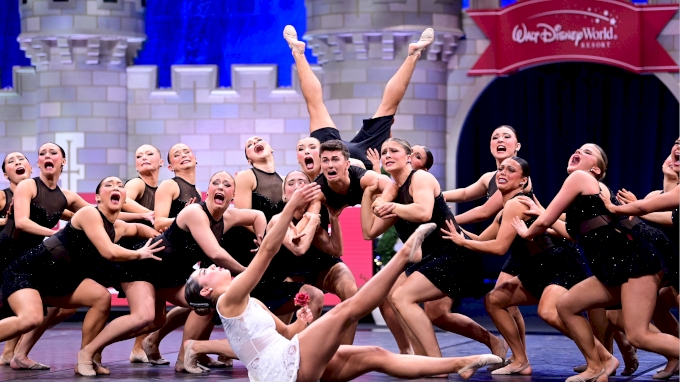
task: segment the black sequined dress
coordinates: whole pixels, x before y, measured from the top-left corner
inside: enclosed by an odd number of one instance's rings
[[[121,282],[138,281],[146,281],[152,284],[157,288],[174,288],[183,286],[188,278],[194,270],[193,266],[198,262],[204,263],[208,258],[195,240],[191,233],[180,228],[175,220],[167,230],[152,240],[152,244],[158,241],[162,242],[159,246],[166,247],[155,255],[163,260],[161,261],[150,259],[124,263],[122,267],[124,271],[121,277]],[[222,235],[224,228],[224,218],[213,219],[205,203],[205,201],[199,204],[209,220],[210,231],[218,241]]]
[[[5,203],[4,207],[0,210],[0,218],[6,218],[9,212],[9,208],[12,203],[14,194],[10,187],[7,188],[3,190],[2,190],[5,194]]]
[[[72,294],[84,279],[88,277],[89,269],[101,256],[84,231],[75,228],[69,222],[66,227],[53,235],[37,246],[26,252],[9,264],[3,274],[4,281],[2,287],[3,301],[17,291],[28,288],[37,290],[43,295],[59,297]],[[113,242],[115,235],[114,224],[106,219],[106,217],[99,211],[106,232],[109,238]]]
[[[423,259],[418,263],[414,264],[407,268],[406,272],[409,276],[415,272],[420,272],[441,291],[455,300],[466,297],[476,297],[480,294],[483,280],[481,272],[483,268],[482,261],[483,255],[458,246],[451,241],[444,239],[439,228],[447,229],[446,220],[452,221],[458,229],[455,219],[441,193],[435,198],[432,216],[429,222],[437,224],[438,228],[425,239],[422,245]],[[401,241],[406,242],[411,235],[422,223],[411,222],[398,218],[394,226]],[[399,190],[396,202],[405,205],[413,203],[413,198],[409,191],[413,175],[417,170],[413,170]]]
[[[619,218],[610,214],[597,193],[592,195],[578,195],[568,208],[566,212],[567,217],[566,224],[567,231],[571,237],[576,239],[589,263],[589,267],[593,274],[605,285],[611,287],[620,286],[631,278],[655,274],[665,269],[661,256],[656,248],[647,241],[641,239],[629,229],[619,224]]]
[[[67,199],[59,187],[52,189],[46,186],[39,177],[32,178],[36,184],[36,196],[31,200],[29,215],[30,220],[39,225],[46,228],[52,228],[57,225],[63,212],[68,206]],[[0,265],[0,270],[5,270],[9,263],[13,261],[16,257],[31,249],[40,245],[46,237],[23,232],[16,228],[14,218],[14,206],[12,210],[3,229],[0,233]]]

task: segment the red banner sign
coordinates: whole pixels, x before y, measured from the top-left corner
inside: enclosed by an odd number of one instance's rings
[[[530,0],[519,2],[502,9],[490,10],[467,10],[468,14],[490,39],[490,45],[469,72],[470,76],[491,74],[502,75],[527,67],[553,62],[576,61],[592,62],[616,66],[636,73],[649,72],[679,72],[678,64],[655,39],[680,7],[676,4],[670,5],[637,5],[615,0]]]

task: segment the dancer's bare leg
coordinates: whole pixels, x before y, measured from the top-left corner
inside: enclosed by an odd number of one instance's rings
[[[104,287],[98,283],[90,279],[85,279],[77,288],[71,296],[59,297],[54,297],[46,296],[44,300],[48,305],[66,308],[75,308],[85,306],[89,307],[83,322],[81,349],[89,344],[103,329],[109,316],[111,304],[111,296],[109,291]],[[90,359],[86,360],[78,359],[76,367],[77,372],[82,375],[92,376],[96,375],[95,366],[100,374],[109,374],[108,369],[94,365]]]
[[[15,350],[15,354],[11,361],[10,366],[14,369],[47,370],[50,366],[31,360],[27,355],[47,329],[52,327],[64,321],[75,313],[76,309],[64,309],[51,307],[47,309],[47,315],[44,317],[43,322],[39,327],[30,332],[25,334]]]
[[[382,100],[377,110],[372,118],[395,115],[399,104],[403,98],[409,84],[417,62],[421,56],[424,49],[434,41],[434,32],[431,28],[427,28],[422,34],[419,41],[409,45],[408,54],[404,62],[395,74],[386,85]]]
[[[509,306],[524,305],[533,305],[538,303],[538,300],[529,293],[522,285],[521,281],[516,276],[514,278],[493,289],[485,298],[485,304],[487,311],[513,352],[513,361],[508,365],[500,369],[492,371],[492,374],[499,375],[518,374],[525,375],[529,375],[532,371],[526,352],[526,344],[522,342],[519,330],[517,326],[514,318],[507,309]]]
[[[184,307],[176,306],[169,311],[166,316],[166,322],[160,329],[150,334],[143,340],[142,345],[150,363],[160,365],[169,364],[170,362],[164,359],[160,354],[160,343],[164,337],[173,331],[183,326],[186,322],[192,310]]]
[[[649,330],[649,326],[655,305],[660,279],[660,275],[650,275],[631,279],[621,287],[621,299],[624,327],[627,338],[633,346],[671,358],[677,359],[680,355],[680,340],[672,335],[664,333],[656,333]]]
[[[677,337],[679,336],[678,329],[678,322],[675,318],[669,311],[672,307],[677,307],[676,293],[672,287],[663,287],[659,292],[656,306],[653,317],[654,324],[663,332]],[[663,379],[663,377],[670,374],[671,375],[677,372],[679,364],[678,359],[673,359],[671,358],[664,369],[660,370],[655,378]]]
[[[0,365],[9,365],[11,361],[14,356],[14,351],[22,336],[17,336],[17,337],[7,340],[3,349],[2,355],[0,355]]]
[[[588,309],[603,307],[618,303],[620,294],[620,288],[607,288],[595,277],[591,276],[573,287],[559,299],[557,306],[558,314],[574,341],[581,351],[586,359],[587,369],[578,375],[585,379],[592,378],[600,374],[606,368],[605,372],[598,378],[598,382],[606,381],[610,372],[618,367],[618,360],[611,355],[605,356],[596,346],[597,341],[589,324],[580,313]]]
[[[155,319],[155,293],[153,285],[149,283],[140,281],[124,283],[123,287],[126,294],[130,310],[130,314],[119,317],[112,321],[89,343],[79,352],[79,362],[87,362],[92,360],[96,354],[101,353],[105,347],[113,343],[130,338],[137,332],[153,324]]]
[[[419,261],[422,254],[419,250],[420,245],[424,237],[437,227],[433,224],[423,225],[415,231],[400,250],[385,267],[368,281],[354,297],[341,303],[306,329],[298,334],[300,345],[300,367],[298,374],[298,381],[315,381],[319,379],[338,349],[344,336],[347,327],[375,309],[385,298],[396,280],[404,270],[409,261],[409,256],[413,247],[417,258],[414,260]]]
[[[441,329],[470,338],[487,346],[490,350],[490,352],[505,359],[507,351],[507,347],[501,339],[491,333],[472,319],[464,315],[450,312],[453,304],[453,300],[449,296],[433,301],[425,302],[425,311],[428,317],[433,324]]]
[[[348,381],[369,372],[376,371],[398,378],[415,378],[440,374],[446,374],[456,372],[468,365],[478,362],[483,356],[477,356],[446,358],[435,358],[412,355],[396,354],[375,346],[348,346],[342,345],[337,351],[329,363],[321,377],[321,381]],[[472,376],[474,370],[461,375],[466,379]]]
[[[322,86],[318,78],[313,72],[306,58],[305,53],[306,45],[304,42],[297,39],[297,33],[293,27],[289,25],[284,29],[284,37],[291,48],[295,63],[302,94],[305,99],[310,117],[310,132],[326,127],[337,128],[332,120],[323,101]]]
[[[414,354],[414,351],[411,345],[408,337],[402,328],[394,308],[392,306],[386,298],[379,307],[382,316],[388,328],[394,337],[399,349],[400,354]]]
[[[315,285],[320,285],[321,289],[329,291],[339,297],[341,301],[345,301],[355,295],[358,291],[355,278],[346,264],[341,262],[336,264],[331,268],[319,276],[319,279]],[[348,329],[342,342],[343,345],[352,345],[354,340],[358,323],[353,323]]]

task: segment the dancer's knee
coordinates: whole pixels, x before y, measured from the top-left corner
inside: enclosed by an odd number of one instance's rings
[[[31,313],[17,316],[18,320],[18,331],[21,333],[26,333],[31,331],[39,327],[42,323],[44,318],[42,314],[38,312],[33,312],[35,313]]]
[[[555,306],[545,306],[539,305],[537,312],[540,318],[553,327],[559,324],[560,321],[558,313]]]
[[[448,313],[441,304],[433,303],[425,303],[424,308],[426,314],[431,322],[435,323],[437,321],[443,316]]]
[[[580,312],[576,310],[570,299],[569,292],[558,299],[556,305],[556,309],[559,316],[561,320],[569,319],[571,316],[575,315]]]

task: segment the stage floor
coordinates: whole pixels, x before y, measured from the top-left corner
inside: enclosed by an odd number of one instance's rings
[[[161,345],[161,350],[166,359],[173,361],[171,366],[151,366],[144,364],[129,364],[128,357],[132,344],[131,340],[115,344],[106,349],[103,356],[104,364],[110,368],[112,373],[106,380],[127,381],[149,380],[220,381],[226,380],[239,381],[247,381],[247,371],[240,362],[235,361],[233,368],[213,370],[210,374],[196,375],[175,373],[173,367],[181,337],[181,331],[175,331],[169,335]],[[583,359],[573,342],[540,324],[528,322],[528,329],[534,333],[527,336],[528,352],[533,368],[533,376],[493,376],[484,369],[477,372],[471,381],[563,381],[572,374],[571,367],[583,363]],[[18,380],[58,380],[62,381],[77,380],[85,380],[85,377],[75,377],[73,371],[80,342],[80,323],[64,323],[47,332],[31,353],[33,359],[51,366],[50,371],[16,371],[7,366],[0,367],[0,381]],[[442,332],[437,332],[439,342],[444,356],[459,356],[489,352],[484,346],[461,336]],[[357,333],[355,344],[362,345],[380,345],[392,351],[396,350],[396,344],[387,329],[368,324],[361,324]],[[653,381],[652,376],[657,370],[665,365],[665,358],[639,350],[640,367],[632,377],[612,377],[609,381]],[[356,381],[392,381],[397,379],[376,373],[371,373],[360,378]],[[211,338],[215,339],[225,338],[221,328],[216,328]],[[448,380],[463,380],[456,375],[451,375]],[[615,354],[623,365],[620,354],[616,348]],[[432,381],[432,379],[421,379],[421,381]],[[677,376],[670,380],[679,380]],[[624,370],[622,365],[618,371]]]

